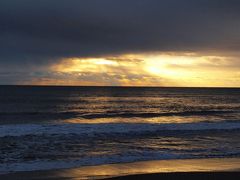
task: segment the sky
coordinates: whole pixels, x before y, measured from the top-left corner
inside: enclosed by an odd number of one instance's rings
[[[234,0],[33,0],[0,0],[0,84],[21,85],[64,85],[117,86],[164,86],[197,87],[240,87],[240,0]]]

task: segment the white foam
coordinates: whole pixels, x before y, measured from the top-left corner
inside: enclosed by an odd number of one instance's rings
[[[42,160],[26,162],[12,163],[2,164],[2,166],[0,166],[0,174],[6,174],[12,172],[31,171],[46,170],[59,169],[74,168],[84,166],[108,164],[117,163],[123,163],[139,161],[139,160],[143,161],[152,160],[154,155],[154,158],[159,159],[169,160],[170,159],[185,159],[189,158],[188,156],[184,156],[180,155],[172,154],[170,152],[166,153],[160,153],[162,154],[152,152],[152,156],[149,156],[149,152],[144,155],[144,154],[140,157],[129,154],[125,154],[124,156],[112,155],[111,158],[107,156],[95,157],[90,157],[82,158],[78,160],[72,160],[74,161],[69,160],[65,161],[61,160],[57,161],[46,161]]]
[[[185,131],[217,130],[227,130],[240,129],[240,122],[225,122],[211,123],[201,122],[199,123],[186,123],[176,124],[178,123],[170,124],[129,124],[125,123],[107,124],[47,124],[43,125],[37,124],[30,124],[8,125],[0,125],[0,137],[9,136],[13,136],[36,135],[47,135],[56,134],[60,135],[73,134],[83,135],[85,134],[90,135],[94,135],[104,133],[139,133],[143,132],[166,131],[182,131],[187,130]]]

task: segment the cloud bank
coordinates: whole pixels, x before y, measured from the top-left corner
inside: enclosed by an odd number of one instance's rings
[[[46,67],[59,63],[64,59],[75,58],[111,57],[120,56],[123,54],[156,53],[172,52],[176,53],[189,52],[229,56],[234,56],[234,60],[239,57],[240,43],[240,1],[236,0],[132,0],[36,0],[2,0],[0,3],[0,72],[5,74],[1,76],[2,84],[6,81],[10,81],[14,83],[14,74],[21,73],[25,79],[31,79],[35,72],[43,72],[47,71]]]

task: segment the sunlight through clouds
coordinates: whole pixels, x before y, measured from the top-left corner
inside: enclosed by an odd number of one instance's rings
[[[64,82],[70,82],[67,84],[78,85],[114,85],[126,86],[130,85],[137,86],[197,86],[195,87],[204,86],[232,86],[232,84],[240,85],[238,82],[239,78],[239,68],[237,68],[230,63],[234,60],[229,57],[208,55],[205,56],[200,54],[192,53],[154,53],[152,54],[128,54],[111,57],[110,56],[97,58],[72,58],[64,59],[58,63],[51,66],[49,70],[53,75],[48,77],[48,81],[44,80],[46,84],[53,82]],[[40,84],[42,79],[37,79]]]

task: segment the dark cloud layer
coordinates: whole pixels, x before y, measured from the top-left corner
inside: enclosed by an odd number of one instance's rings
[[[25,64],[42,64],[54,62],[59,58],[70,57],[75,57],[96,56],[126,53],[157,51],[240,51],[240,0],[0,0],[0,63],[2,66],[10,63],[14,65]]]

